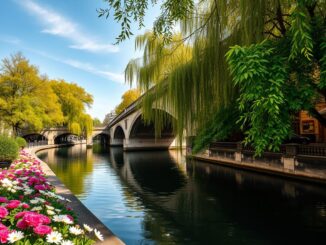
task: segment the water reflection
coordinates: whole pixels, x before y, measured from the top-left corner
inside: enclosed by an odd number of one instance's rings
[[[45,151],[40,152],[38,155],[41,159],[48,163],[50,167],[60,178],[65,184],[74,194],[78,195],[86,192],[84,182],[84,178],[93,172],[93,166],[94,158],[92,149],[86,149],[86,145],[75,145],[77,146],[63,148],[53,149],[49,149]]]
[[[112,148],[105,150],[99,146],[94,146],[93,151],[79,146],[69,148],[55,149],[41,152],[39,156],[50,164],[50,166],[63,181],[103,222],[128,244],[284,244],[303,243],[314,244],[317,239],[322,239],[326,233],[326,191],[323,187],[272,177],[194,161],[185,162],[184,157],[178,152],[123,152],[121,148]]]

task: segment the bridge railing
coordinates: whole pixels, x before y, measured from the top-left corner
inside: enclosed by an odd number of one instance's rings
[[[308,175],[326,178],[326,144],[311,144],[307,145],[295,144],[285,144],[281,146],[279,152],[270,152],[266,151],[259,156],[255,156],[255,150],[251,147],[244,147],[241,143],[217,142],[210,146],[206,152],[202,154],[206,157],[217,159],[219,161],[231,161],[240,164],[246,164],[255,167],[264,167],[276,169],[282,171]]]

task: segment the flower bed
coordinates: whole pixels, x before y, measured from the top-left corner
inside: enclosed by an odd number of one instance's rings
[[[0,243],[5,244],[30,245],[47,244],[59,244],[66,245],[77,244],[86,245],[96,242],[88,237],[93,235],[103,242],[103,237],[99,231],[90,227],[86,223],[81,228],[77,223],[77,217],[68,206],[69,200],[55,193],[55,189],[47,180],[41,168],[40,163],[22,150],[18,159],[14,161],[8,169],[0,170]]]

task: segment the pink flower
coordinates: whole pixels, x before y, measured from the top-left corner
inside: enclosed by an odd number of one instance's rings
[[[43,235],[45,235],[51,233],[52,230],[50,226],[44,225],[38,225],[38,226],[33,228],[34,233],[35,233],[42,236]]]
[[[51,219],[48,217],[44,215],[40,214],[39,215],[41,216],[42,222],[43,224],[47,224],[51,223]]]
[[[70,215],[68,215],[70,214],[66,215],[70,220],[74,222],[74,218]]]
[[[23,220],[21,220],[17,222],[16,227],[22,230],[24,230],[28,228],[28,227],[27,223]]]
[[[5,226],[2,224],[1,223],[0,230],[0,242],[2,243],[6,243],[8,238],[9,233],[9,229]]]
[[[25,211],[21,211],[23,212],[20,212],[15,215],[15,219],[18,219],[23,217],[27,212]]]
[[[14,209],[18,207],[19,207],[19,206],[21,202],[22,201],[16,200],[13,200],[9,201],[9,202],[5,207],[9,209]]]
[[[39,184],[39,180],[37,178],[33,177],[31,177],[30,179],[29,177],[28,184],[28,185],[32,185]]]
[[[20,206],[25,209],[31,208],[30,207],[28,204],[24,203]]]
[[[26,212],[24,216],[23,217],[23,221],[25,221],[27,225],[33,227],[37,227],[39,225],[44,224],[48,224],[52,221],[47,216],[33,212]]]
[[[4,229],[8,229],[6,226],[1,223],[0,224],[0,230]]]
[[[8,214],[9,213],[7,209],[4,207],[0,206],[0,218],[5,218]]]
[[[46,189],[44,185],[36,185],[33,187],[37,190],[45,190]]]
[[[0,203],[7,203],[8,201],[9,200],[5,197],[0,197]]]

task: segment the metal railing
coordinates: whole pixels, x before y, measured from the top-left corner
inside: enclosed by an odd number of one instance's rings
[[[326,157],[326,143],[325,145],[321,145],[315,144],[317,145],[299,145],[298,148],[298,155],[315,156],[319,156]]]

